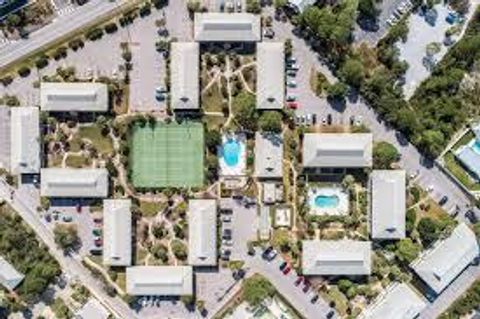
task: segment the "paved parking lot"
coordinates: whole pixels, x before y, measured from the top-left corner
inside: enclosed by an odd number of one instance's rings
[[[223,222],[224,228],[232,229],[232,246],[221,246],[231,250],[231,260],[243,260],[247,254],[247,242],[250,240],[255,240],[257,236],[258,221],[257,208],[255,204],[247,208],[239,201],[229,198],[222,198],[220,204],[220,208],[228,208],[232,209],[232,218],[231,222]]]

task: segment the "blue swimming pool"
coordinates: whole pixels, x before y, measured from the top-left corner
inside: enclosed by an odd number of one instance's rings
[[[333,208],[338,207],[339,203],[339,197],[335,195],[328,196],[326,195],[319,195],[315,197],[314,202],[315,206],[319,207],[320,208]]]
[[[223,157],[225,162],[229,167],[233,167],[237,165],[239,161],[240,157],[240,144],[237,140],[233,139],[228,139],[223,145]]]
[[[473,150],[474,151],[478,154],[480,154],[480,141],[478,141],[476,140],[472,145],[471,143],[471,147]]]

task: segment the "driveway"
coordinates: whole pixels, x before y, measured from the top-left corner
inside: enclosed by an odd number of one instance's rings
[[[314,305],[310,301],[314,294],[312,289],[306,293],[302,292],[303,284],[297,287],[293,284],[298,277],[293,269],[289,274],[285,275],[278,269],[283,260],[278,256],[273,261],[269,262],[261,258],[261,251],[257,249],[256,255],[252,257],[248,257],[246,261],[245,267],[248,271],[248,275],[252,275],[258,273],[265,277],[274,285],[278,292],[286,298],[290,304],[294,306],[296,310],[300,312],[305,318],[310,319],[325,318],[327,314],[331,309],[325,301],[321,297]]]

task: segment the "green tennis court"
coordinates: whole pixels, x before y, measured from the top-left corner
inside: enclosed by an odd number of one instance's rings
[[[204,165],[204,140],[203,127],[200,123],[172,124],[157,123],[155,127],[147,125],[141,127],[137,125],[133,129],[133,133],[131,141],[131,179],[134,186],[140,188],[181,187],[197,187],[203,185],[204,177],[203,167]]]

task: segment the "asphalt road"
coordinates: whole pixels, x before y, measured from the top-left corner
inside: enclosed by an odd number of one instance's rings
[[[8,44],[0,48],[0,68],[5,67],[16,61],[57,40],[103,16],[108,14],[120,6],[129,2],[129,0],[118,0],[114,1],[100,0],[92,0],[74,11],[56,18],[53,22],[38,30],[29,35],[28,39],[16,41]]]
[[[14,195],[12,201],[10,198],[10,193],[13,189],[2,179],[0,181],[0,197],[9,203],[29,226],[34,230],[37,235],[49,248],[50,253],[56,258],[60,265],[62,270],[70,280],[77,280],[85,286],[89,288],[90,292],[108,309],[115,315],[120,318],[127,319],[133,318],[135,319],[139,318],[119,297],[115,298],[108,296],[100,285],[98,279],[94,278],[88,270],[81,264],[81,259],[78,255],[66,256],[62,251],[58,249],[54,241],[53,233],[42,223],[40,215],[36,211],[36,207],[32,207],[25,203],[24,198],[29,196],[26,194],[20,194],[18,190]]]

